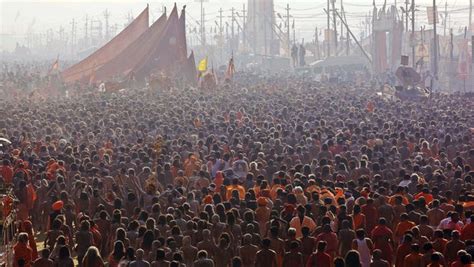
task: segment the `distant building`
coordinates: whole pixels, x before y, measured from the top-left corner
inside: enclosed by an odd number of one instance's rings
[[[246,31],[250,48],[250,50],[256,54],[265,55],[279,55],[280,43],[275,31],[275,17],[273,0],[248,0],[248,17],[246,25]]]

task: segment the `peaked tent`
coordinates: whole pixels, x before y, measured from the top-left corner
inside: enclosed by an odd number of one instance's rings
[[[180,17],[178,22],[177,31],[178,29],[177,37],[178,55],[178,59],[182,60],[186,60],[187,58],[187,52],[186,31],[186,21],[185,10],[186,6],[183,6]]]
[[[170,76],[174,76],[181,70],[187,59],[186,54],[186,50],[185,37],[183,44],[184,27],[179,25],[184,24],[185,16],[183,15],[185,11],[183,7],[181,19],[178,18],[178,15],[176,3],[170,15],[162,36],[159,41],[149,54],[147,58],[132,70],[138,79],[143,79],[153,74],[163,73]]]
[[[96,74],[96,79],[103,81],[109,80],[116,75],[122,76],[133,75],[132,70],[147,58],[154,47],[159,41],[163,33],[163,31],[167,23],[167,17],[165,13],[160,18],[151,25],[149,29],[145,32],[137,39],[117,56],[99,68]]]
[[[187,83],[191,85],[196,85],[198,77],[197,76],[197,71],[195,61],[194,53],[192,50],[191,53],[187,60],[187,61],[184,68],[184,78]]]
[[[70,83],[81,80],[87,82],[94,71],[118,55],[148,29],[149,23],[149,8],[147,6],[134,21],[133,21],[122,31],[105,45],[83,60],[63,71],[63,78],[66,83]]]

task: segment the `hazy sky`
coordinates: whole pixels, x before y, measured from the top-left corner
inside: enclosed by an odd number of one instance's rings
[[[50,28],[57,32],[61,24],[67,32],[71,30],[71,23],[73,18],[77,24],[77,29],[79,36],[83,33],[86,16],[96,19],[104,20],[104,10],[109,9],[111,26],[116,23],[121,30],[127,19],[127,14],[131,12],[135,17],[149,2],[151,14],[150,18],[155,19],[159,16],[163,6],[167,6],[169,11],[175,1],[171,0],[152,1],[112,0],[101,0],[97,1],[87,0],[82,1],[62,0],[35,1],[19,0],[13,1],[0,0],[0,34],[24,35],[29,26],[34,32],[43,32]],[[296,22],[297,38],[313,38],[315,27],[324,28],[326,24],[326,19],[323,9],[326,5],[326,0],[275,0],[275,12],[285,14],[286,3],[290,3],[291,13],[294,17]],[[372,8],[372,0],[344,0],[346,16],[354,32],[360,32],[363,27],[361,22]],[[451,12],[451,26],[456,29],[466,26],[468,21],[469,0],[437,0],[440,11],[444,11],[444,5],[448,1],[448,8]],[[240,12],[247,0],[209,0],[205,4],[207,26],[215,26],[214,21],[218,20],[218,10],[222,7],[225,16],[230,16],[230,10],[233,6]],[[188,18],[188,27],[197,27],[196,21],[200,18],[199,0],[180,1],[176,1],[179,7],[187,4]],[[432,0],[415,0],[418,8],[417,19],[422,25],[426,20],[426,7],[432,4]],[[405,0],[398,0],[397,6],[404,5]],[[383,5],[383,0],[375,0],[378,6]],[[387,4],[394,4],[395,0],[387,0]],[[339,9],[341,0],[337,0],[336,5]]]

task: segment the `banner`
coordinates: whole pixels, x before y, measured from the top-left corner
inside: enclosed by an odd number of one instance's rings
[[[334,30],[329,29],[325,29],[324,31],[325,41],[333,42],[335,38],[335,34]]]
[[[458,78],[462,80],[466,80],[469,78],[470,68],[470,59],[468,41],[467,39],[464,39],[460,41],[459,46],[459,59],[458,63],[457,74]]]
[[[374,51],[375,55],[373,58],[374,58],[374,63],[375,71],[381,73],[381,72],[385,72],[387,69],[387,62],[386,33],[382,31],[376,31],[374,32],[375,36],[375,47]]]
[[[432,6],[430,7],[431,6],[427,7],[427,11],[428,23],[429,24],[431,25],[435,23],[437,24],[439,21],[437,7],[436,8],[433,13],[433,8]]]

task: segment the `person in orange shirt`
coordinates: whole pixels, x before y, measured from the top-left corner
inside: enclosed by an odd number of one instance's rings
[[[193,175],[195,171],[199,170],[200,165],[200,161],[198,159],[193,153],[189,153],[188,156],[184,162],[183,167],[184,165],[184,175],[188,177],[188,178],[192,176]]]
[[[239,185],[239,180],[238,178],[234,178],[232,181],[232,185],[227,186],[226,199],[229,200],[232,198],[232,192],[235,190],[237,190],[239,195],[239,197],[242,201],[245,197],[245,189],[243,186]]]
[[[461,231],[461,240],[465,241],[470,240],[474,240],[474,215],[471,215],[470,218],[470,223],[465,225],[463,229]]]
[[[417,200],[422,197],[424,197],[426,204],[430,204],[434,199],[432,195],[431,193],[430,195],[430,190],[428,188],[424,188],[422,191],[414,196],[414,199]]]
[[[361,213],[365,215],[368,220],[366,220],[366,231],[370,234],[375,227],[376,225],[376,219],[378,216],[378,212],[374,204],[374,200],[372,198],[368,198],[366,204],[361,207]]]
[[[360,205],[355,205],[353,208],[352,220],[353,222],[353,228],[356,230],[365,228],[366,222],[366,217],[365,215],[361,213],[361,209]]]
[[[219,191],[224,181],[224,176],[222,171],[217,171],[216,174],[214,181],[216,188],[217,191]]]
[[[280,180],[279,178],[275,178],[273,181],[273,185],[270,191],[270,195],[272,200],[273,200],[274,202],[277,197],[277,192],[280,188],[284,189],[284,187],[280,184]]]
[[[396,203],[396,197],[399,196],[402,198],[402,204],[404,205],[408,205],[409,203],[408,199],[404,194],[404,187],[400,186],[396,188],[398,189],[397,190],[395,194],[389,198],[388,204],[392,205],[393,207]]]
[[[415,223],[409,220],[409,218],[408,214],[404,213],[400,215],[400,221],[397,225],[395,231],[395,238],[397,242],[401,242],[403,237],[407,231],[408,231],[416,225]]]
[[[424,267],[423,260],[423,255],[419,252],[420,248],[418,244],[415,243],[411,245],[411,253],[406,256],[403,261],[404,262],[403,266],[406,267]]]
[[[31,267],[32,259],[32,254],[33,252],[31,248],[29,247],[28,242],[28,234],[24,232],[23,232],[18,235],[18,240],[16,244],[15,244],[13,248],[14,254],[14,261],[13,266],[15,267],[19,267],[18,263],[21,259],[24,263],[23,267],[24,266],[27,267]]]

